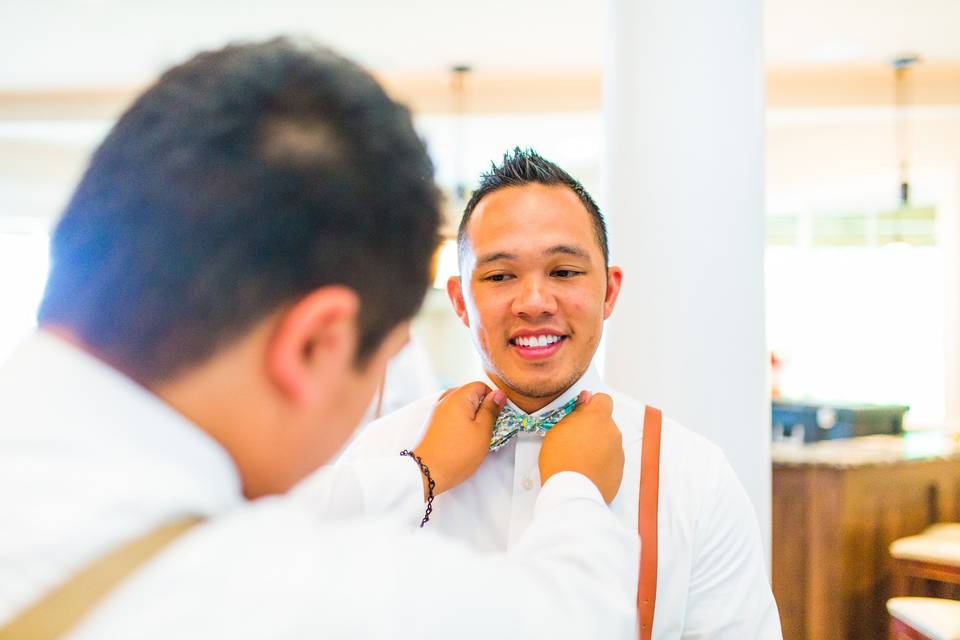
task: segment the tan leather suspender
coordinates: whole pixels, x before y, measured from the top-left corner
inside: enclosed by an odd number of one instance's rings
[[[638,529],[641,542],[641,554],[638,587],[638,635],[641,640],[650,640],[652,632],[655,609],[658,559],[658,512],[660,445],[662,426],[662,415],[660,410],[647,406],[645,411],[642,444],[638,520]]]
[[[200,518],[189,518],[164,525],[102,556],[76,574],[65,583],[51,591],[40,601],[29,607],[0,629],[0,640],[53,640],[66,634],[107,595],[127,577],[177,538],[200,522]]]

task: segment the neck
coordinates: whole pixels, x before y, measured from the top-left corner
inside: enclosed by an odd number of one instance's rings
[[[244,495],[249,499],[286,490],[288,485],[277,486],[270,474],[264,470],[261,452],[269,450],[269,441],[264,441],[261,432],[254,427],[258,424],[275,424],[280,422],[267,403],[247,401],[251,398],[263,398],[257,381],[248,373],[251,369],[248,362],[258,354],[251,350],[251,339],[240,341],[232,347],[224,349],[221,354],[171,379],[151,384],[144,384],[104,355],[88,345],[70,329],[60,326],[46,325],[41,328],[112,367],[149,391],[218,443],[232,459],[242,482]]]
[[[503,391],[508,399],[519,409],[528,414],[534,413],[545,407],[565,393],[567,389],[562,390],[556,394],[545,396],[534,397],[523,394],[504,383],[504,381],[493,373],[488,371],[487,374],[496,387]]]
[[[242,481],[244,495],[249,499],[285,491],[286,485],[278,486],[276,474],[271,474],[266,459],[270,457],[272,442],[258,425],[281,423],[280,416],[276,415],[273,405],[264,398],[261,386],[253,375],[243,375],[251,369],[247,361],[241,361],[241,353],[232,353],[229,348],[226,354],[211,359],[177,378],[150,387],[151,391],[219,443],[233,460]],[[262,402],[250,402],[256,397]]]
[[[532,414],[548,405],[562,395],[562,392],[552,396],[532,398],[520,395],[515,392],[509,392],[504,389],[506,395],[518,408],[528,414]]]

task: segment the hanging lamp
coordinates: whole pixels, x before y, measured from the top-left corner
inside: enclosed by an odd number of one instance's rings
[[[913,120],[913,71],[921,59],[915,55],[903,55],[894,59],[891,64],[894,74],[895,120],[896,150],[898,181],[898,200],[896,209],[880,214],[880,244],[902,246],[931,245],[935,243],[933,228],[935,221],[935,210],[932,206],[918,207],[914,205],[911,181],[911,128]]]

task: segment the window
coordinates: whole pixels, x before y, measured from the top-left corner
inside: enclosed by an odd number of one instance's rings
[[[896,214],[889,209],[891,199],[875,198],[881,186],[896,183],[886,176],[838,184],[833,193],[821,184],[815,197],[773,198],[772,212],[768,217],[768,243],[766,263],[768,347],[783,361],[779,384],[782,395],[792,399],[910,405],[907,421],[915,425],[941,424],[946,416],[947,285],[948,267],[943,239],[938,237],[940,212],[951,208],[935,206],[953,186],[928,175],[915,199],[927,205]],[[828,208],[826,202],[842,202],[844,209]]]
[[[6,358],[20,340],[28,336],[36,326],[36,312],[41,298],[49,267],[48,251],[49,239],[46,221],[0,219],[0,298],[0,307],[4,310],[0,314],[0,360]]]

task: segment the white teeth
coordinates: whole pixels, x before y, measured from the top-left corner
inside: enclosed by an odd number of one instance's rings
[[[514,341],[516,345],[530,348],[543,348],[560,341],[562,337],[555,335],[540,335],[542,336],[519,337],[515,338]]]

